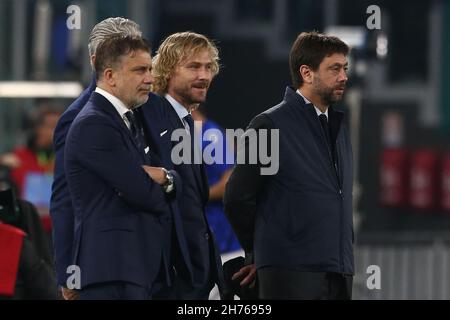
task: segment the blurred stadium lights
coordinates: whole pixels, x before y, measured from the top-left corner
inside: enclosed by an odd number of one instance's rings
[[[83,90],[83,86],[78,82],[54,82],[32,81],[0,81],[0,97],[3,98],[76,98]]]
[[[382,59],[386,58],[386,57],[388,53],[388,39],[386,35],[382,33],[377,36],[376,47],[377,58]]]
[[[349,47],[354,48],[362,48],[365,44],[366,33],[366,29],[362,27],[346,26],[330,26],[325,29],[325,33],[329,35],[335,36],[339,38],[346,43]]]

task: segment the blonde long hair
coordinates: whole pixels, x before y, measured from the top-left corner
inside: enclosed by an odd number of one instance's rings
[[[168,82],[176,67],[185,59],[198,52],[205,49],[209,51],[212,61],[212,72],[215,77],[220,71],[218,49],[214,43],[205,36],[203,35],[192,32],[179,32],[171,35],[165,39],[158,49],[156,55],[153,60],[153,65],[152,74],[154,78],[154,82],[151,90],[161,95],[167,93]]]

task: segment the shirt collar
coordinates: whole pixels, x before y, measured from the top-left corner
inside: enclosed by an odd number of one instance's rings
[[[165,94],[165,98],[167,99],[174,109],[178,115],[180,119],[184,121],[183,118],[189,114],[189,113],[186,108],[182,105],[176,100],[171,96],[169,94]]]
[[[322,115],[320,114],[325,114],[328,120],[328,106],[325,112],[323,112],[314,105],[313,105],[318,116]],[[297,94],[299,94],[304,100],[306,104],[313,104],[299,91],[301,90],[297,89]]]
[[[98,87],[96,87],[95,91],[105,97],[114,107],[122,118],[124,118],[124,114],[129,111],[130,111],[121,100],[116,97],[110,93]]]

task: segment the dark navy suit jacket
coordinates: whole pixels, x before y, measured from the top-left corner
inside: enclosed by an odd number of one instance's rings
[[[309,272],[332,272],[350,274],[354,273],[353,248],[352,196],[353,177],[352,172],[352,152],[349,134],[343,113],[330,107],[328,111],[332,143],[332,148],[329,147],[313,104],[306,104],[303,98],[288,86],[282,102],[255,117],[249,125],[249,129],[279,129],[279,171],[274,175],[261,175],[260,170],[261,165],[237,164],[227,184],[224,200],[226,213],[242,245],[246,252],[254,252],[254,258],[257,268],[268,266],[281,266]],[[334,167],[333,154],[338,166]]]
[[[193,280],[189,280],[192,287],[190,292],[181,293],[181,298],[197,298],[205,292],[209,293],[216,282],[221,293],[224,284],[221,260],[213,235],[208,225],[205,214],[205,208],[209,195],[209,189],[204,165],[181,164],[173,166],[181,177],[183,191],[178,200],[178,204],[182,220],[183,227],[193,268]],[[166,99],[155,94],[150,94],[150,100],[141,107],[145,123],[150,124],[149,133],[158,141],[157,145],[163,148],[159,153],[170,157],[171,151],[177,141],[171,142],[172,132],[177,129],[185,129],[177,113]]]
[[[54,143],[55,157],[54,180],[52,187],[52,192],[50,206],[50,213],[52,221],[53,242],[57,279],[59,285],[65,286],[68,275],[66,272],[68,266],[72,264],[73,234],[74,227],[73,218],[73,210],[64,170],[64,150],[67,134],[73,121],[83,107],[87,102],[91,94],[96,89],[96,83],[94,78],[91,83],[71,105],[67,109],[61,116],[54,131]]]
[[[95,77],[88,87],[82,93],[68,108],[60,118],[54,133],[54,147],[56,155],[55,160],[54,181],[52,187],[52,192],[50,212],[53,226],[53,240],[57,278],[58,284],[64,286],[69,275],[66,272],[69,265],[73,264],[74,238],[74,215],[71,197],[68,187],[64,167],[64,150],[67,134],[72,123],[75,118],[87,102],[92,93],[96,87]],[[192,268],[183,230],[180,221],[176,198],[169,196],[169,203],[172,210],[174,225],[177,237],[178,249],[182,259],[179,263],[183,265],[187,278],[192,278]],[[182,193],[182,184],[179,176],[173,169],[170,159],[163,154],[158,159],[159,163],[154,164],[163,167],[171,171],[175,178],[175,191],[174,195],[177,196]],[[160,147],[155,143],[159,140],[149,137],[148,141],[155,154],[159,153]],[[148,128],[148,124],[144,123],[144,127]],[[138,107],[137,113],[140,114]]]
[[[88,102],[73,122],[68,133],[65,149],[65,171],[74,210],[74,246],[73,263],[81,268],[81,286],[112,281],[125,281],[144,286],[150,286],[157,276],[162,266],[167,272],[170,253],[170,235],[166,232],[173,223],[171,210],[162,187],[151,180],[141,167],[144,164],[151,165],[151,159],[138,147],[129,130],[111,103],[101,95],[94,92]]]

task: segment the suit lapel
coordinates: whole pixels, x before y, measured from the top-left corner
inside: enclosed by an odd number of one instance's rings
[[[202,194],[202,196],[208,198],[208,195],[206,195],[207,190],[205,192],[205,181],[206,183],[206,188],[208,190],[206,175],[203,163],[199,164],[192,164],[188,166],[191,167],[194,176],[199,189]],[[168,120],[172,126],[171,134],[173,130],[178,129],[185,129],[184,125],[176,112],[172,106],[167,99],[163,98],[165,103],[164,107],[166,107]]]
[[[152,108],[159,110],[163,99],[159,96],[151,94],[149,101],[140,107],[138,109],[146,135],[151,145],[150,148],[156,152],[161,165],[167,169],[173,169],[174,167],[171,160],[172,142],[170,138],[172,130],[166,119],[166,115],[164,115],[162,121],[157,116],[155,117]]]
[[[120,129],[124,135],[128,137],[128,139],[140,155],[144,157],[142,158],[146,161],[146,157],[144,153],[144,150],[140,150],[136,142],[133,138],[130,131],[123,120],[118,113],[112,104],[103,96],[96,92],[92,92],[91,98],[105,113],[109,115],[116,127]]]
[[[143,106],[139,107],[134,110],[136,117],[142,126],[144,131],[144,137],[148,145],[149,149],[148,151],[152,159],[152,165],[159,166],[163,166],[162,158],[163,152],[161,152],[159,144],[157,143],[158,139],[157,134],[158,128],[156,123],[150,117],[146,116],[144,107],[145,108],[151,107],[144,104]]]

